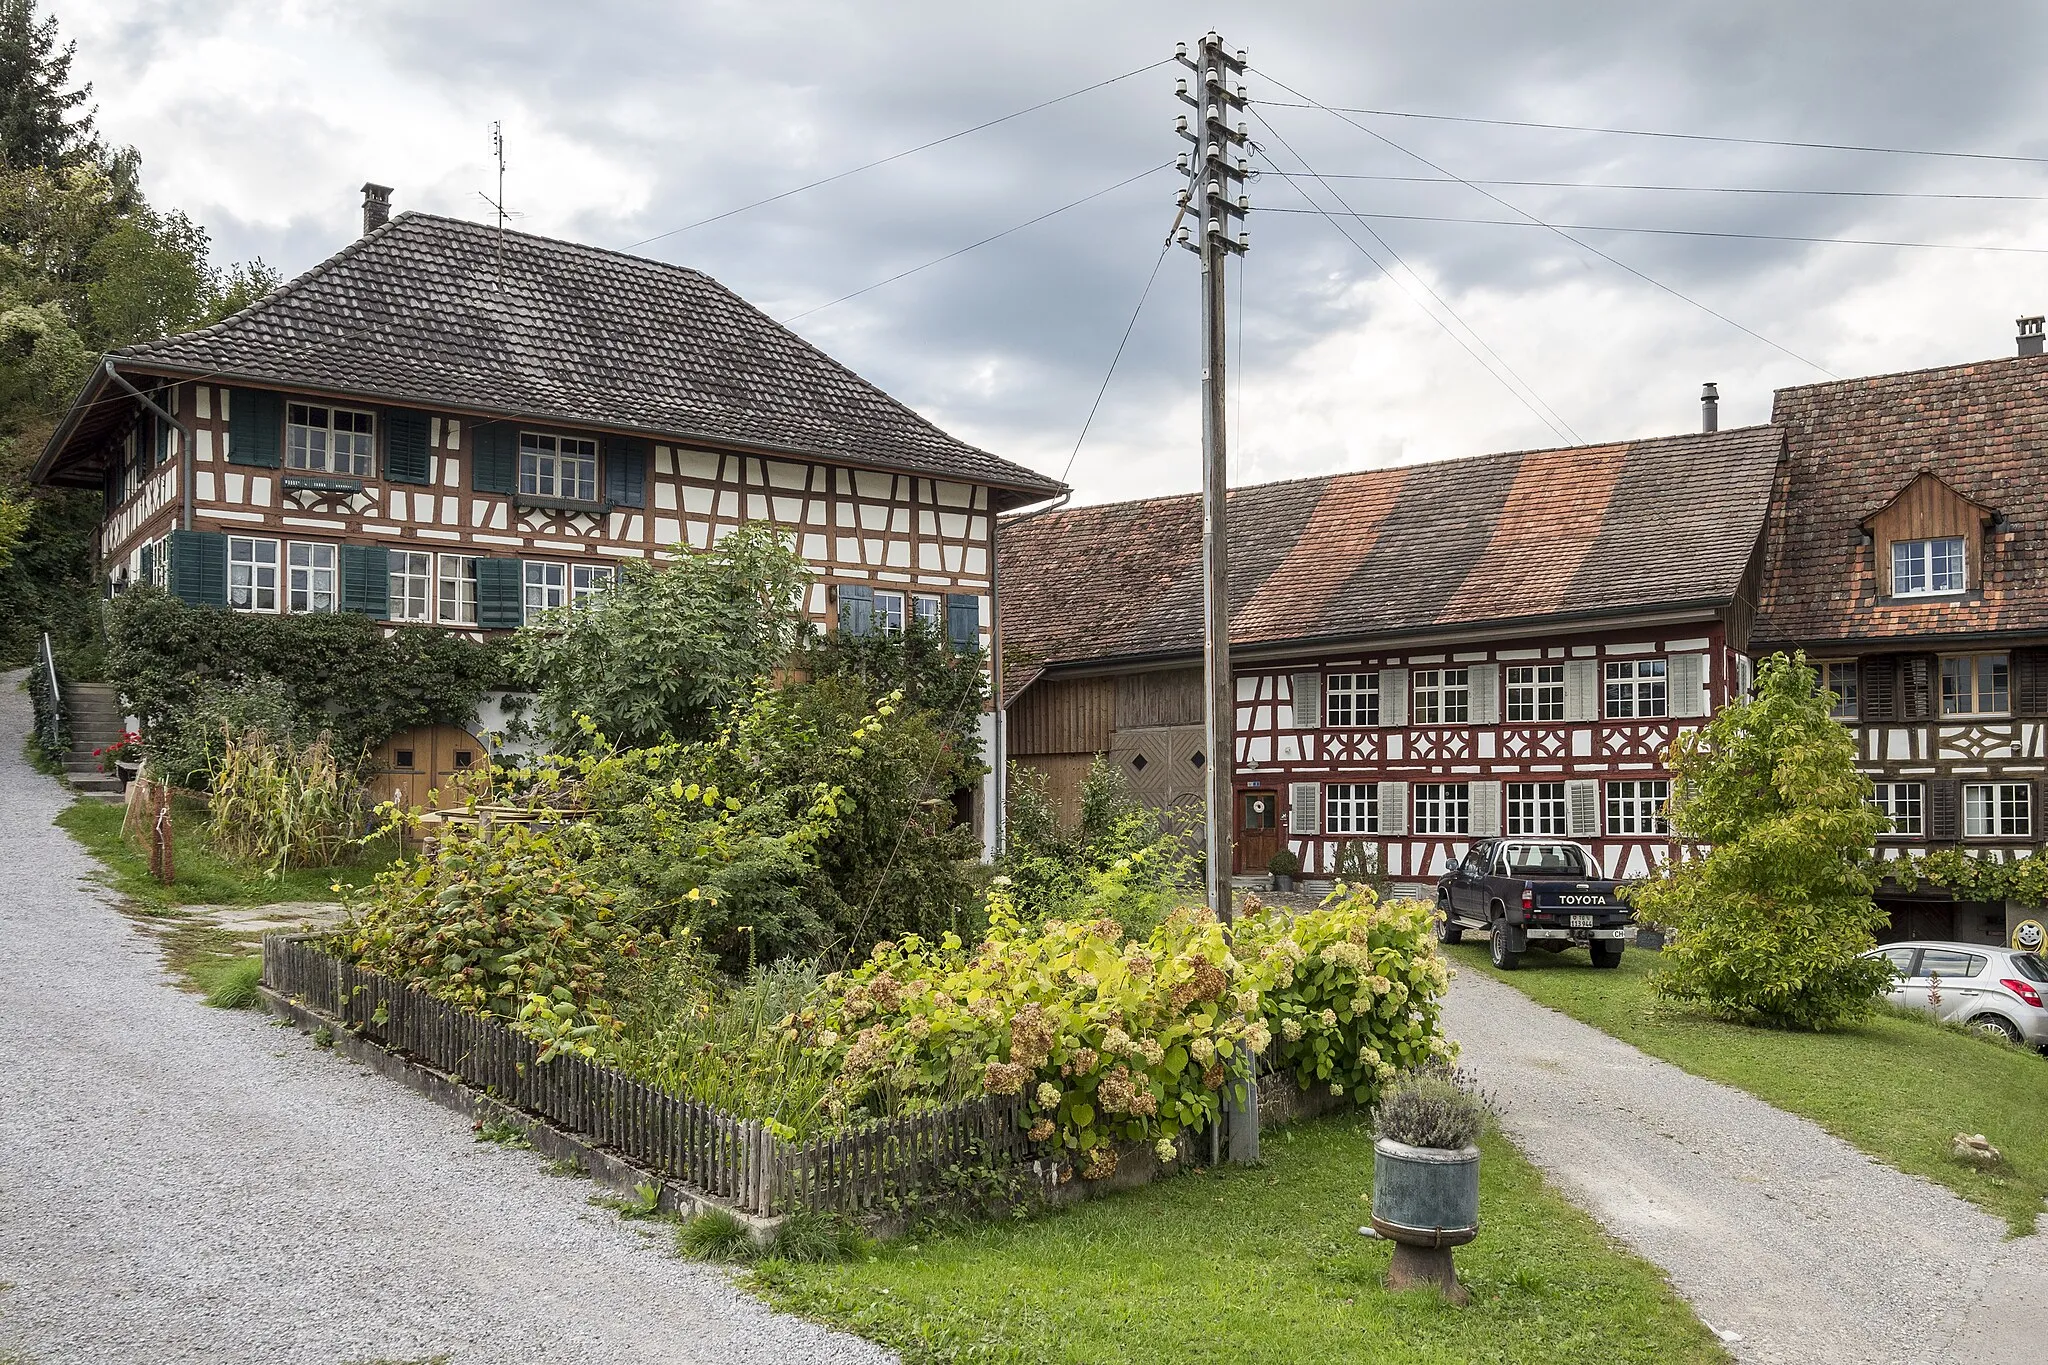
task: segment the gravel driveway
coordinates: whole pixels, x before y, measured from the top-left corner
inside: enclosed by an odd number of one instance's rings
[[[0,998],[7,1038],[0,1050],[0,1362],[162,1365],[177,1361],[333,1364],[368,1361],[628,1363],[883,1362],[894,1356],[857,1339],[767,1311],[711,1270],[668,1256],[666,1238],[587,1205],[588,1181],[549,1178],[535,1155],[474,1142],[463,1120],[251,1013],[212,1010],[168,983],[154,951],[88,882],[89,860],[50,820],[69,799],[56,781],[33,773],[20,757],[30,709],[15,675],[0,675]]]
[[[1563,1015],[1474,970],[1458,972],[1446,1009],[1447,1031],[1463,1045],[1463,1061],[1502,1103],[1504,1128],[1562,1190],[1640,1254],[1665,1269],[1676,1288],[1744,1361],[1791,1365],[1841,1361],[1872,1365],[2033,1359],[2048,1303],[2048,1238],[2005,1241],[2005,1224],[1931,1183],[1879,1164],[1813,1125],[1738,1091],[1690,1075]]]

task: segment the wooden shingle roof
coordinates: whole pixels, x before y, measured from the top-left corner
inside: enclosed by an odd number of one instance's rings
[[[374,230],[248,309],[205,329],[115,352],[113,359],[125,371],[306,388],[384,401],[644,432],[655,436],[774,451],[993,486],[1009,492],[997,505],[1035,501],[1059,492],[1059,483],[952,437],[700,272],[650,259],[443,217],[407,212]]]
[[[1737,595],[1765,521],[1782,438],[1772,426],[1608,445],[1498,454],[1247,487],[1231,492],[1231,635],[1237,648],[1366,642],[1495,625],[1721,605]],[[1020,518],[1000,531],[1005,659],[1043,667],[1182,656],[1200,651],[1201,633],[1200,498],[1191,495],[1071,509]]]

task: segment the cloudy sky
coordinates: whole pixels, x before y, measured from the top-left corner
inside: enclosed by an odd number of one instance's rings
[[[1333,221],[1313,211],[1259,213],[1233,299],[1235,482],[1695,428],[1702,380],[1720,383],[1724,426],[1767,420],[1773,387],[2010,354],[2014,316],[2048,310],[2048,144],[2036,66],[2048,43],[2048,6],[2003,0],[1954,7],[1871,0],[1758,3],[1270,3],[1208,10],[1151,4],[802,3],[797,0],[443,4],[373,0],[72,0],[54,7],[110,137],[139,147],[151,197],[207,225],[223,258],[261,257],[293,275],[357,232],[362,181],[396,185],[395,207],[486,219],[492,121],[505,129],[507,201],[519,229],[639,252],[705,270],[961,437],[1053,475],[1065,465],[1173,216],[1175,133],[1173,44],[1212,24],[1251,55],[1253,98],[1388,112],[1259,106],[1256,207],[1388,216]],[[1199,479],[1195,259],[1176,249],[1167,258],[1069,478],[1086,502],[1192,489]],[[1921,156],[1549,130],[1397,115],[1424,114],[1978,154]],[[685,225],[1132,71],[1046,109],[684,232]],[[1595,226],[2034,249],[1948,250],[1589,230]]]

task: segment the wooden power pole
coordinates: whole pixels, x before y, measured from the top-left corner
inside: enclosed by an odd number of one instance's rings
[[[1248,166],[1238,154],[1246,142],[1246,127],[1228,118],[1246,105],[1245,91],[1235,80],[1245,71],[1246,54],[1229,50],[1213,30],[1200,40],[1195,58],[1180,44],[1175,58],[1195,72],[1193,89],[1184,78],[1176,94],[1197,111],[1194,120],[1182,115],[1177,129],[1196,149],[1182,159],[1190,178],[1181,200],[1194,225],[1180,228],[1179,242],[1200,256],[1203,322],[1203,512],[1204,630],[1207,894],[1210,907],[1226,924],[1232,917],[1235,686],[1230,663],[1227,507],[1225,268],[1228,258],[1249,248],[1243,224],[1249,205],[1243,190]]]

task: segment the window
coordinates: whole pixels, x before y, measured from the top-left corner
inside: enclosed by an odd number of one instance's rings
[[[1331,727],[1373,726],[1379,724],[1379,675],[1375,673],[1329,674],[1325,683],[1325,708],[1326,724]]]
[[[1962,980],[1977,976],[1988,962],[1987,957],[1955,949],[1930,947],[1923,950],[1916,972],[1918,978],[1939,977],[1944,980]]]
[[[1971,783],[1964,786],[1964,833],[1966,837],[1983,838],[2031,837],[2030,783]]]
[[[525,618],[530,620],[542,612],[564,606],[568,599],[568,565],[536,561],[525,561],[523,568],[523,599]]]
[[[1586,877],[1594,874],[1587,868],[1582,850],[1573,843],[1504,844],[1502,852],[1502,865],[1508,875]]]
[[[905,597],[903,593],[877,591],[873,597],[873,619],[872,630],[881,633],[902,633],[905,622]]]
[[[1669,783],[1667,779],[1615,780],[1607,782],[1607,831],[1609,835],[1664,834],[1667,830],[1663,812],[1669,797]]]
[[[391,551],[390,557],[389,617],[395,621],[426,622],[432,620],[432,601],[433,557],[429,552],[407,551]]]
[[[1960,592],[1965,589],[1966,542],[1960,536],[1927,540],[1893,542],[1891,546],[1892,596],[1913,596]]]
[[[350,476],[369,476],[373,466],[373,417],[370,413],[299,404],[287,404],[287,467],[294,470]]]
[[[1332,834],[1368,834],[1378,832],[1377,784],[1361,784],[1331,784],[1325,788],[1325,830]]]
[[[477,621],[477,575],[475,558],[470,556],[444,554],[439,556],[438,574],[439,622],[445,625],[474,625]]]
[[[1941,711],[1943,715],[1977,715],[2006,713],[2009,708],[2009,665],[2007,655],[1944,656],[1941,661]]]
[[[1511,722],[1561,721],[1565,718],[1564,667],[1560,665],[1510,666],[1506,671],[1506,719]]]
[[[573,565],[570,570],[570,601],[572,606],[581,605],[610,588],[614,580],[614,569],[607,565]]]
[[[1565,782],[1511,782],[1506,784],[1506,832],[1510,835],[1567,835],[1568,829]]]
[[[1417,725],[1461,724],[1469,721],[1469,671],[1465,669],[1417,670],[1413,673],[1411,693],[1411,723]]]
[[[230,536],[228,543],[229,606],[238,611],[276,612],[279,608],[278,595],[278,541]]]
[[[595,440],[521,432],[519,460],[519,492],[523,495],[587,502],[597,501],[597,458]]]
[[[296,613],[336,611],[338,607],[336,561],[338,548],[332,544],[293,543],[288,546],[288,609]]]
[[[1909,946],[1886,948],[1882,954],[1891,964],[1897,977],[1908,977],[1911,973],[1915,955],[1919,950]]]
[[[1667,713],[1666,690],[1666,663],[1661,658],[1607,663],[1605,667],[1606,691],[1606,717],[1613,719],[1664,717]]]
[[[1835,719],[1854,720],[1858,717],[1859,665],[1854,661],[1832,661],[1824,664],[1822,682],[1826,690],[1834,694],[1836,699],[1830,713]]]
[[[922,627],[943,634],[945,630],[945,604],[942,597],[930,595],[915,595],[911,600],[914,620]]]
[[[1924,785],[1917,782],[1877,782],[1870,802],[1889,819],[1891,827],[1889,833],[1895,836],[1918,837],[1924,835]]]
[[[1412,788],[1413,828],[1416,834],[1468,834],[1470,829],[1470,787],[1465,783],[1417,784]]]

